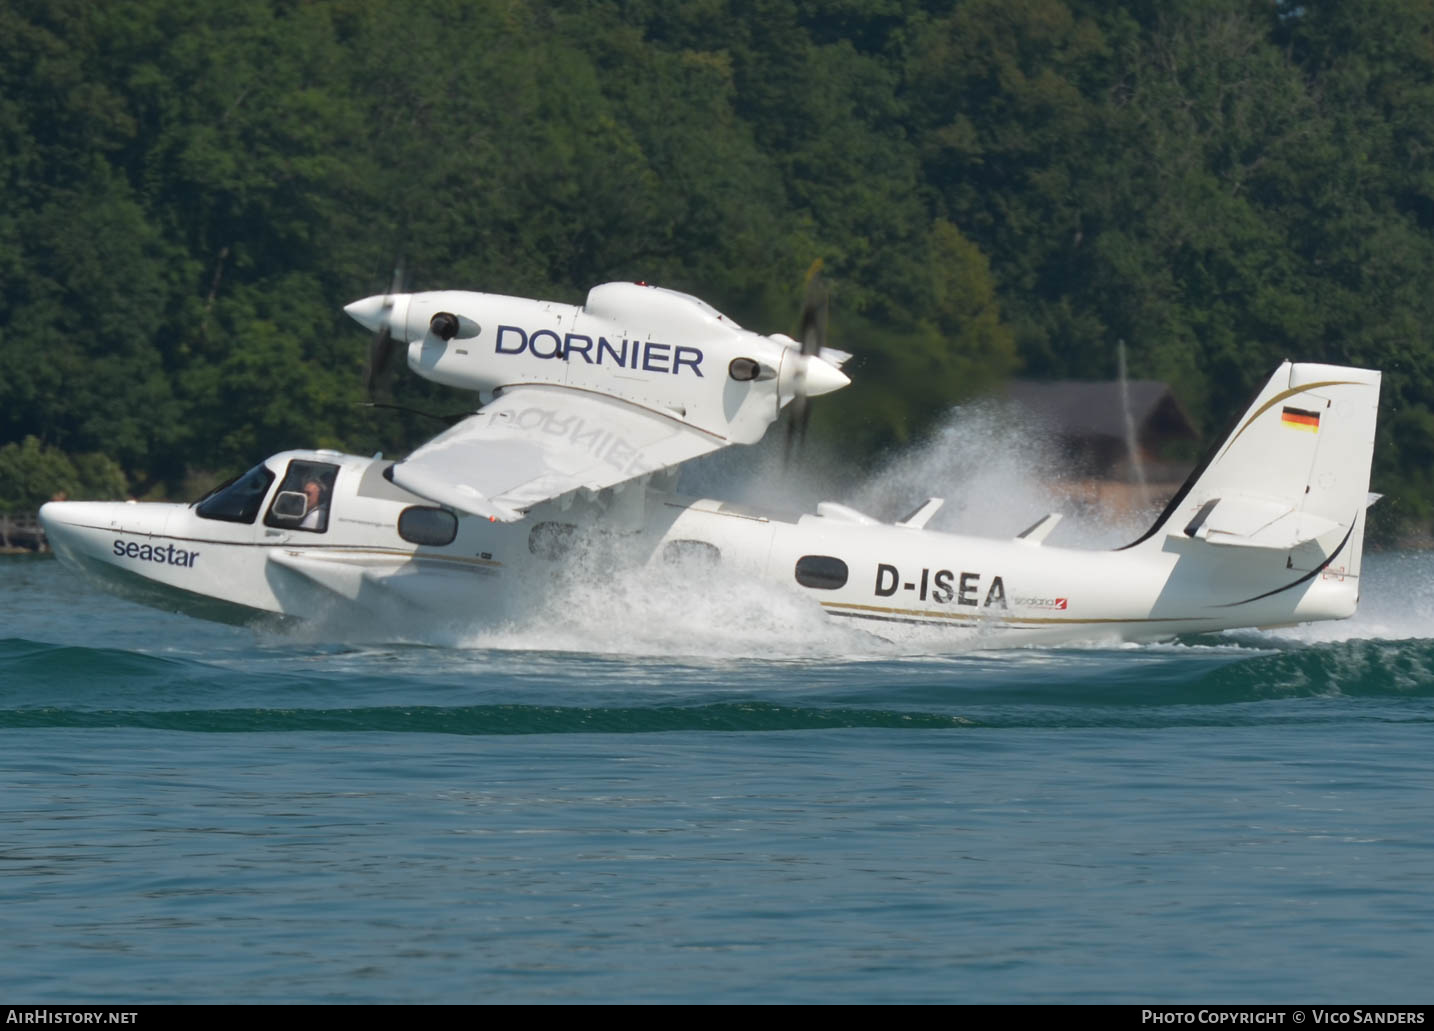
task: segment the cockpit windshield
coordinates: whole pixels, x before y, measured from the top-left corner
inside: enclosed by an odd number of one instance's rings
[[[274,478],[274,474],[262,464],[216,488],[195,503],[195,512],[203,518],[240,523],[253,523]]]

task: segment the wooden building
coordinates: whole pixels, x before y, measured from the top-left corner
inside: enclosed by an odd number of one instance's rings
[[[1184,481],[1195,464],[1193,457],[1171,458],[1172,454],[1193,456],[1201,447],[1202,437],[1166,383],[1147,380],[1113,381],[1048,381],[1012,380],[1006,386],[1006,398],[1026,411],[1023,417],[1052,437],[1062,452],[1064,473],[1060,488],[1076,503],[1119,516],[1130,516],[1161,507]]]

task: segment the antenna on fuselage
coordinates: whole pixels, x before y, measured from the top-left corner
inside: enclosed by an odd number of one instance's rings
[[[1145,473],[1130,401],[1127,372],[1126,347],[1123,338],[1118,341],[1118,377],[1122,404],[1124,427],[1129,460],[1137,481],[1142,509],[1149,507],[1149,496]]]

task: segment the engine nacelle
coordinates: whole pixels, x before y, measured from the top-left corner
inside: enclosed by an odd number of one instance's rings
[[[789,337],[767,337],[744,329],[699,299],[683,293],[636,283],[608,283],[593,288],[583,306],[468,291],[444,291],[366,298],[345,308],[358,321],[376,330],[386,318],[393,336],[408,342],[408,364],[417,374],[439,383],[478,392],[485,400],[506,386],[528,383],[556,384],[607,395],[673,414],[690,424],[734,442],[757,442],[791,395],[791,368],[805,360],[805,390],[814,395],[837,389],[850,381],[836,368],[819,358],[802,359]]]

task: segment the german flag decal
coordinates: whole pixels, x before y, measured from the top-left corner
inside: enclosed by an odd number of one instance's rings
[[[1282,425],[1293,428],[1314,433],[1318,433],[1320,417],[1319,412],[1290,407],[1284,407],[1282,411]]]

